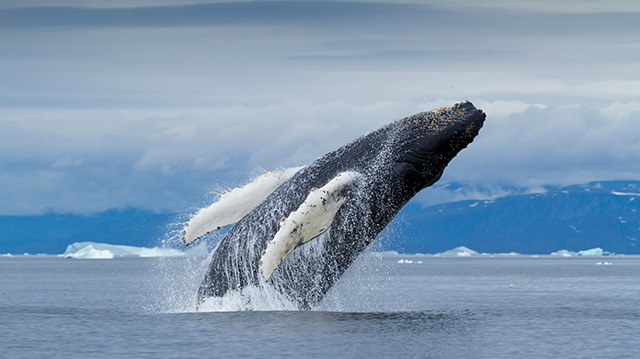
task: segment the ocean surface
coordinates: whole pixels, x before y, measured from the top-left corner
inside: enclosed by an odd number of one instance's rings
[[[511,256],[456,258],[398,255],[380,255],[369,253],[356,262],[314,312],[268,310],[270,303],[263,303],[260,311],[235,311],[247,303],[226,303],[210,312],[193,312],[195,293],[206,265],[205,257],[155,258],[118,258],[107,260],[83,260],[46,256],[24,256],[0,257],[0,357],[5,358],[269,358],[278,357],[301,358],[383,358],[640,358],[640,256],[581,257]]]

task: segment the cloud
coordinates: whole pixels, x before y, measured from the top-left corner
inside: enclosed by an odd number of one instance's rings
[[[635,102],[624,103],[617,101],[604,108],[600,111],[601,115],[605,118],[618,121],[622,121],[623,119],[630,118],[640,119],[640,102]]]
[[[576,96],[625,101],[638,97],[638,84],[631,74],[635,73],[640,52],[637,42],[639,13],[539,13],[525,7],[501,12],[494,9],[510,8],[509,3],[497,1],[492,9],[478,8],[466,1],[447,8],[431,5],[388,3],[279,1],[214,3],[180,5],[176,2],[154,2],[155,6],[109,7],[95,2],[85,7],[56,6],[75,2],[54,2],[48,6],[0,8],[0,41],[3,45],[0,61],[0,106],[24,108],[129,108],[133,107],[196,108],[234,104],[261,105],[294,101],[368,103],[406,100],[437,88],[456,88],[465,98],[522,99],[519,95],[506,98],[505,94],[546,94],[550,96]]]
[[[474,199],[490,199],[511,193],[515,194],[544,191],[544,187],[584,183],[592,181],[624,179],[637,180],[640,176],[640,164],[637,160],[637,155],[640,151],[640,113],[635,102],[625,103],[617,102],[599,109],[582,105],[553,105],[529,104],[518,101],[489,101],[475,100],[475,104],[487,113],[485,125],[474,142],[451,162],[440,182],[433,189],[423,191],[418,197],[419,202],[429,205],[455,200]]]
[[[490,115],[480,137],[451,164],[443,179],[472,183],[485,183],[499,192],[506,184],[535,188],[542,184],[637,176],[638,170],[631,151],[636,150],[639,86],[632,74],[637,73],[639,13],[625,1],[576,3],[491,1],[481,3],[464,1],[409,4],[400,1],[358,2],[244,2],[170,1],[98,2],[26,0],[0,7],[0,44],[0,154],[0,213],[35,213],[47,207],[60,211],[95,211],[116,206],[181,209],[197,203],[210,188],[235,186],[256,170],[301,165],[391,120],[427,109],[445,106],[463,99],[472,99]]]
[[[532,107],[542,109],[546,108],[548,106],[541,104],[529,104],[521,101],[515,100],[508,101],[500,100],[492,102],[481,100],[475,102],[476,106],[483,109],[487,113],[491,114],[491,118],[501,119],[505,119],[510,117],[511,115],[521,113]]]
[[[572,106],[539,106],[531,105],[523,111],[493,117],[491,111],[487,110],[488,118],[485,126],[476,141],[461,155],[460,160],[452,170],[452,180],[473,182],[484,181],[495,183],[509,183],[524,186],[538,186],[544,184],[569,184],[601,179],[639,178],[640,174],[640,163],[634,160],[640,148],[640,118],[637,116],[617,117],[611,106],[600,109],[580,105]],[[511,103],[497,103],[490,104],[489,108],[496,105],[505,108],[513,107]]]
[[[411,4],[362,3],[354,2],[290,1],[246,2],[234,2],[202,3],[181,5],[175,4],[158,6],[118,7],[36,6],[0,9],[0,27],[63,28],[81,27],[86,28],[123,27],[186,27],[234,25],[239,26],[281,26],[285,24],[302,24],[312,26],[322,23],[348,20],[358,16],[380,18],[380,15],[388,15],[400,16],[425,7]]]
[[[11,111],[13,120],[0,121],[0,169],[0,214],[36,213],[50,207],[60,211],[89,212],[124,206],[180,210],[206,204],[208,191],[238,186],[260,170],[303,165],[367,132],[393,120],[424,110],[452,104],[456,100],[440,99],[428,102],[383,102],[361,105],[338,102],[323,103],[293,102],[258,107],[232,106],[198,110],[141,110]],[[419,197],[423,204],[478,196],[489,198],[515,191],[537,191],[548,185],[563,185],[598,180],[640,178],[640,167],[636,154],[640,152],[640,122],[638,104],[617,102],[597,108],[580,105],[547,105],[511,100],[490,101],[478,99],[473,102],[487,113],[487,121],[478,138],[451,162],[440,184],[455,182],[467,187],[465,194],[444,189],[424,191]]]
[[[72,168],[76,168],[81,166],[84,161],[81,159],[75,159],[68,155],[67,155],[58,159],[51,167],[57,169]]]
[[[182,210],[202,201],[204,193],[213,188],[234,187],[247,180],[256,169],[273,169],[309,163],[317,157],[399,116],[401,106],[393,103],[378,103],[367,105],[352,105],[342,102],[315,104],[308,102],[289,102],[284,104],[259,107],[232,106],[201,110],[0,110],[0,171],[0,214],[24,214],[37,213],[49,208],[64,212],[93,212],[114,207],[133,206],[146,208]]]
[[[603,2],[598,0],[572,0],[559,2],[554,0],[528,1],[498,0],[486,0],[482,1],[464,0],[455,0],[440,3],[441,6],[451,8],[479,8],[498,9],[516,11],[531,11],[549,14],[556,13],[577,14],[623,12],[640,12],[640,6],[635,0],[620,0]]]

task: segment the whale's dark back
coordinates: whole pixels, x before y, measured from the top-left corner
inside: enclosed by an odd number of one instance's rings
[[[482,126],[485,114],[467,101],[450,108],[423,113],[399,120],[363,136],[324,156],[304,168],[278,188],[259,205],[233,226],[215,250],[207,273],[198,293],[198,303],[209,297],[221,297],[231,290],[241,290],[250,285],[258,287],[272,286],[300,308],[307,309],[318,303],[354,260],[376,237],[411,198],[418,192],[438,180],[449,161],[472,141]],[[356,188],[351,189],[350,197],[337,214],[329,231],[294,251],[283,260],[267,282],[261,277],[258,267],[261,252],[278,231],[280,219],[287,216],[303,202],[313,187],[321,187],[343,171],[357,171],[363,175]]]

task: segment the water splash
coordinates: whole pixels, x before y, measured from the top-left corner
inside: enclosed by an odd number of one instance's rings
[[[309,284],[312,292],[322,293],[323,280],[322,273],[317,269],[325,265],[324,260],[326,254],[333,250],[328,243],[334,230],[346,231],[353,226],[365,227],[373,226],[370,202],[371,191],[381,182],[365,178],[359,180],[348,207],[343,214],[344,221],[338,224],[345,228],[335,228],[335,223],[325,233],[296,249],[285,259],[291,264],[285,270],[292,271],[287,274],[292,278],[310,273],[315,273]],[[163,279],[161,294],[162,300],[156,304],[160,311],[177,312],[195,310],[195,295],[200,282],[205,276],[208,261],[197,261],[190,259],[183,261],[161,261],[158,269]],[[295,310],[299,307],[288,297],[274,286],[259,275],[257,281],[240,289],[230,288],[223,297],[210,297],[200,304],[198,311],[274,310]],[[228,244],[227,253],[229,260],[226,270],[227,275],[236,276],[229,283],[241,283],[243,278],[248,278],[254,275],[255,267],[250,258],[259,258],[261,247],[255,244],[264,239],[256,237]],[[376,150],[376,154],[365,170],[368,178],[374,178],[388,175],[389,167],[397,139],[396,131],[389,131]],[[377,256],[369,254],[357,260],[357,265],[349,273],[358,273],[358,280],[370,287],[368,291],[374,293],[382,288],[371,288],[372,284],[379,287],[379,281],[374,281],[366,278],[365,273],[376,273],[372,260]],[[322,305],[314,305],[311,309],[321,308],[337,310],[341,308],[355,308],[337,299],[343,297],[346,288],[340,291],[332,290],[331,295],[332,300]],[[286,207],[284,203],[272,202],[270,210],[263,211],[261,220],[267,224],[278,223],[281,215],[276,209]],[[169,233],[163,245],[167,247],[178,246],[181,228],[177,225]],[[204,239],[206,243],[219,243],[223,236],[217,233]],[[357,303],[368,302],[375,296],[368,295]],[[361,285],[357,285],[360,290],[364,289]],[[363,266],[367,269],[358,271]],[[367,305],[357,305],[361,308]],[[380,264],[379,258],[375,263]]]
[[[285,310],[292,308],[312,309],[321,307],[320,301],[327,292],[335,297],[336,290],[331,290],[341,277],[352,263],[367,263],[357,258],[416,192],[438,180],[449,160],[474,137],[478,127],[471,126],[464,132],[453,130],[458,137],[446,132],[441,135],[452,139],[452,145],[433,155],[429,140],[421,140],[420,133],[436,133],[449,126],[451,121],[446,115],[441,118],[435,112],[428,116],[420,114],[371,133],[319,159],[296,174],[293,179],[284,183],[254,210],[250,212],[237,223],[212,257],[208,270],[202,266],[188,269],[192,274],[205,272],[203,285],[197,290],[201,310]],[[356,171],[363,174],[363,178],[358,180],[350,199],[339,211],[327,232],[295,250],[282,262],[276,275],[267,280],[258,273],[258,262],[266,243],[277,231],[280,218],[288,216],[306,197],[310,188],[326,183],[339,172]],[[352,161],[342,161],[344,154]],[[463,114],[452,114],[455,119]],[[370,289],[377,290],[377,284]],[[334,307],[343,307],[342,303]]]
[[[163,257],[151,262],[150,275],[147,285],[148,289],[146,295],[148,300],[144,308],[147,312],[156,313],[173,313],[196,312],[196,299],[195,295],[205,273],[216,245],[222,240],[224,232],[210,234],[196,245],[190,249],[191,255],[171,258]],[[185,246],[180,241],[181,232],[186,214],[176,218],[171,224],[167,225],[167,231],[165,237],[161,239],[160,244],[161,248],[184,250]]]
[[[297,306],[287,298],[283,294],[272,288],[264,286],[259,287],[251,285],[239,291],[229,291],[224,297],[208,297],[198,308],[198,312],[217,312],[240,311],[294,311],[298,310]]]
[[[208,256],[200,255],[169,258],[165,257],[150,261],[152,274],[147,284],[149,288],[144,295],[149,299],[143,310],[153,313],[235,312],[233,311],[298,311],[298,306],[280,292],[264,282],[257,286],[250,285],[240,290],[230,290],[222,297],[211,297],[206,300],[196,309],[196,293],[208,268],[215,247]],[[399,293],[394,293],[390,290],[392,277],[392,263],[384,261],[380,252],[383,242],[393,240],[396,231],[386,231],[360,255],[338,282],[332,287],[319,304],[311,308],[312,311],[341,312],[380,312],[394,308],[401,310],[407,307],[406,299]],[[302,271],[309,271],[314,263],[303,260],[306,258],[320,256],[330,235],[327,231],[321,236],[298,248],[292,254]],[[224,235],[216,234],[202,239],[200,246],[212,246],[219,243]],[[178,238],[168,238],[163,241],[165,248],[179,248]]]

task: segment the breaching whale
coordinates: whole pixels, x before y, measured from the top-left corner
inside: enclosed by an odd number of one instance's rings
[[[183,243],[189,244],[205,234],[235,222],[214,251],[206,274],[197,294],[197,307],[209,297],[222,297],[231,292],[242,294],[248,287],[274,290],[302,309],[312,309],[353,262],[415,194],[439,180],[447,164],[475,138],[482,126],[486,115],[466,100],[452,106],[418,114],[398,120],[365,135],[319,158],[307,166],[263,175],[251,184],[222,195],[219,201],[193,215],[182,234]]]

